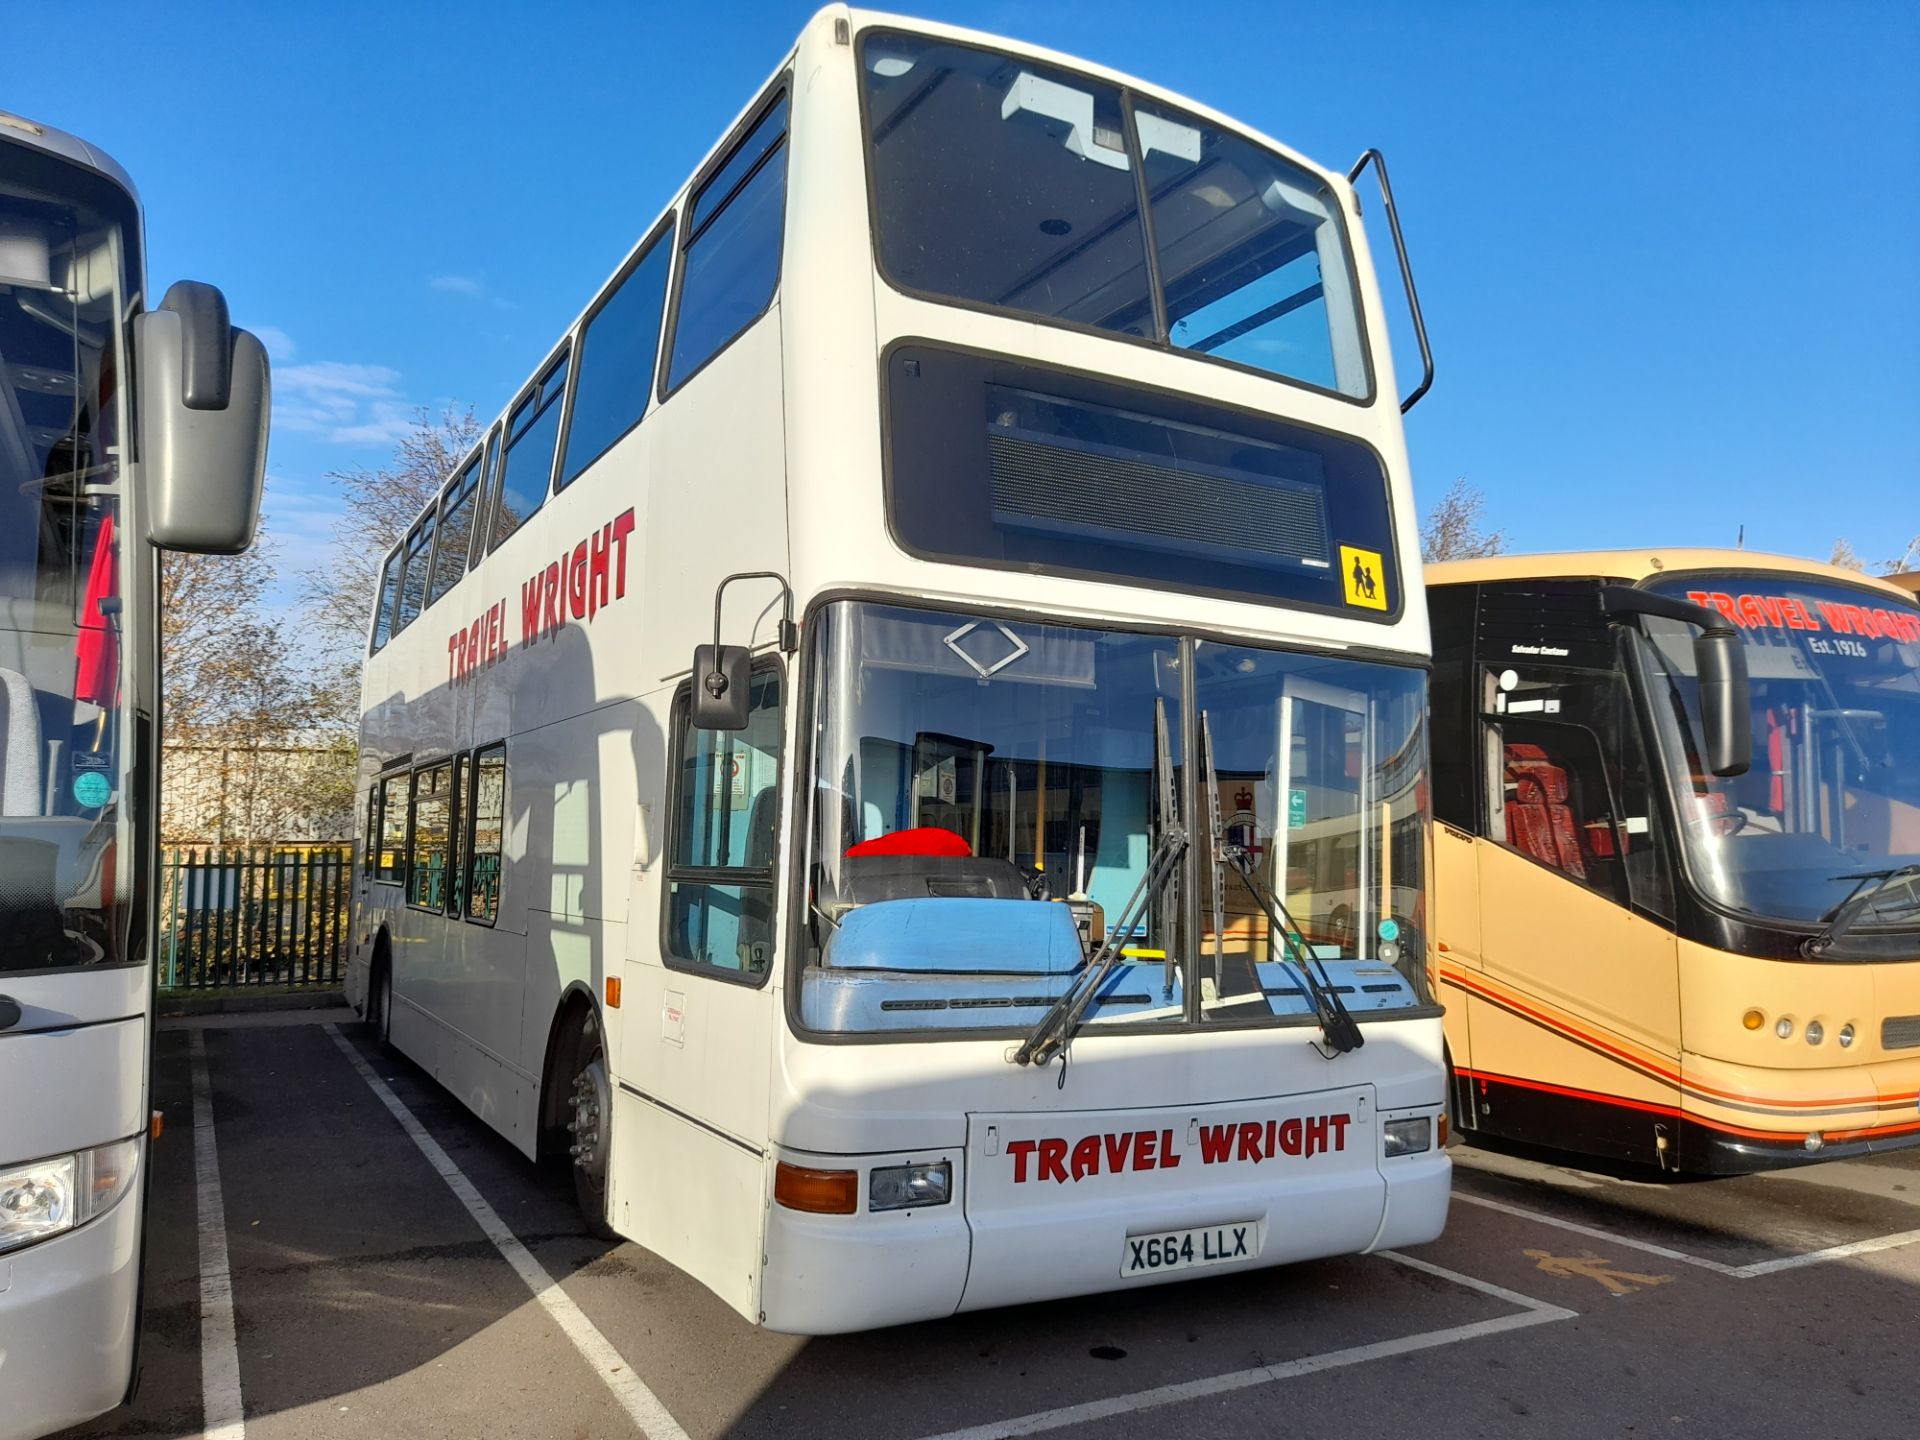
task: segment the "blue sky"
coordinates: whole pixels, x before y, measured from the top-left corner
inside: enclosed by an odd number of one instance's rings
[[[1323,163],[1345,167],[1369,144],[1388,154],[1438,360],[1439,384],[1408,420],[1416,487],[1425,505],[1460,474],[1487,492],[1489,517],[1522,550],[1613,544],[1732,544],[1824,557],[1842,535],[1869,561],[1897,554],[1920,526],[1920,7],[1909,3],[1365,3],[1324,6],[1206,3],[929,4],[918,12],[1040,42],[1139,74],[1257,125]],[[147,202],[153,291],[183,276],[221,284],[240,322],[269,339],[277,375],[268,504],[285,572],[324,556],[332,468],[380,462],[413,406],[470,401],[486,416],[502,407],[781,55],[812,9],[808,4],[644,5],[368,4],[217,6],[108,4],[90,24],[128,64],[6,66],[0,106],[77,132],[117,155]]]

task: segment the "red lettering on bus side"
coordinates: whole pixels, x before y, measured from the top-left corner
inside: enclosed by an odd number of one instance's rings
[[[588,615],[591,620],[599,607],[608,604],[609,570],[612,525],[606,525],[590,537],[589,561],[587,595]]]
[[[1265,1123],[1264,1144],[1264,1152],[1267,1158],[1274,1158],[1276,1151],[1276,1134],[1277,1126],[1276,1122],[1270,1119]]]
[[[1329,1117],[1328,1122],[1333,1132],[1333,1140],[1332,1149],[1344,1151],[1346,1131],[1350,1117],[1343,1113]]]
[[[1132,1168],[1136,1171],[1158,1168],[1156,1153],[1158,1137],[1151,1131],[1136,1133]]]
[[[1027,1183],[1027,1174],[1028,1158],[1036,1149],[1036,1142],[1029,1140],[1018,1140],[1007,1143],[1006,1153],[1014,1161],[1014,1183]]]
[[[623,598],[626,586],[627,538],[635,528],[634,511],[630,508],[615,519],[611,527],[616,550],[615,573],[615,598]]]
[[[1723,592],[1712,592],[1709,597],[1712,604],[1725,618],[1737,625],[1743,623],[1731,597]]]
[[[577,543],[568,562],[567,597],[572,617],[576,620],[587,618],[587,585],[588,545],[584,540]]]
[[[1297,1156],[1301,1154],[1301,1121],[1297,1118],[1289,1118],[1281,1123],[1279,1131],[1279,1142],[1281,1151],[1288,1156]]]
[[[1238,1126],[1238,1159],[1258,1163],[1263,1157],[1262,1144],[1263,1126],[1258,1122],[1245,1122]]]
[[[1328,1121],[1326,1117],[1316,1117],[1307,1120],[1305,1124],[1305,1155],[1309,1157],[1326,1150],[1327,1142]]]
[[[1065,1183],[1068,1177],[1063,1163],[1069,1149],[1064,1139],[1048,1138],[1040,1141],[1038,1148],[1038,1180],[1052,1179],[1057,1183]]]
[[[1182,1159],[1174,1145],[1172,1129],[1160,1131],[1160,1149],[1159,1168],[1177,1168]]]
[[[1126,1169],[1129,1152],[1135,1138],[1132,1132],[1124,1132],[1117,1135],[1108,1135],[1104,1138],[1107,1173],[1120,1173]]]
[[[548,565],[546,572],[542,627],[543,632],[553,632],[559,629],[564,620],[561,566],[556,562]]]
[[[540,629],[540,617],[542,604],[543,572],[536,572],[532,579],[522,584],[521,589],[522,645],[531,645],[538,637]]]
[[[1088,1135],[1076,1142],[1072,1149],[1070,1165],[1072,1180],[1076,1182],[1090,1175],[1097,1176],[1100,1172],[1100,1135]]]
[[[450,685],[457,677],[457,668],[464,632],[456,632],[448,638],[449,661],[448,666],[448,676]]]
[[[1741,625],[1747,628],[1764,628],[1769,621],[1759,597],[1749,594],[1742,594],[1736,603]]]
[[[506,650],[503,633],[504,625],[503,615],[498,608],[490,607],[486,618],[487,654],[494,659]]]
[[[1790,598],[1785,601],[1789,628],[1804,630],[1817,630],[1821,627],[1812,618],[1802,601],[1796,598]]]
[[[1207,1126],[1200,1129],[1200,1136],[1203,1164],[1219,1163],[1230,1158],[1235,1132],[1233,1126]]]

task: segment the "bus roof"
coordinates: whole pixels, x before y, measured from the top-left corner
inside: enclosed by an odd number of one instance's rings
[[[1674,548],[1670,549],[1577,551],[1497,556],[1430,564],[1424,570],[1429,588],[1443,585],[1534,578],[1600,578],[1636,583],[1660,573],[1705,570],[1787,573],[1842,581],[1899,593],[1915,590],[1920,576],[1876,577],[1807,558],[1722,548]]]
[[[138,195],[130,176],[110,155],[72,134],[5,111],[0,111],[0,140],[33,148],[94,170],[109,179],[138,203]]]
[[[1884,577],[1890,584],[1920,596],[1920,570],[1913,570],[1891,575]]]

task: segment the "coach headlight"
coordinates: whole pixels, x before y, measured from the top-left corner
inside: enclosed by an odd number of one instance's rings
[[[948,1161],[873,1168],[870,1175],[870,1211],[889,1211],[948,1203],[951,1198],[952,1167]]]
[[[1427,1116],[1387,1120],[1384,1126],[1384,1154],[1389,1158],[1427,1151],[1431,1145],[1432,1124]]]
[[[0,1254],[64,1233],[106,1212],[130,1190],[138,1166],[139,1146],[137,1138],[0,1170]]]

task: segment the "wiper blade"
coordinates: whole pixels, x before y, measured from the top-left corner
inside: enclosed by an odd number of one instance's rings
[[[1910,864],[1856,875],[1832,877],[1836,879],[1854,879],[1858,882],[1846,898],[1828,915],[1823,930],[1803,942],[1801,951],[1810,957],[1818,957],[1824,954],[1865,915],[1878,912],[1874,902],[1885,891],[1920,878],[1920,864]]]
[[[1224,866],[1231,865],[1265,913],[1271,933],[1278,932],[1292,954],[1322,1028],[1325,1041],[1333,1053],[1347,1053],[1365,1044],[1363,1032],[1327,978],[1323,962],[1317,962],[1297,923],[1278,896],[1257,876],[1245,848],[1228,840],[1217,807],[1218,782],[1209,717],[1203,710],[1200,717],[1200,732],[1205,760],[1205,782],[1216,803],[1210,807],[1211,841],[1216,872],[1215,900],[1216,936],[1216,985],[1222,950]],[[1316,963],[1321,967],[1319,978],[1313,973]]]
[[[1134,934],[1163,890],[1176,879],[1190,840],[1187,832],[1180,823],[1172,786],[1170,751],[1164,699],[1155,699],[1155,765],[1160,774],[1161,828],[1147,865],[1126,904],[1097,951],[1075,975],[1061,995],[1008,1058],[1015,1065],[1044,1065],[1067,1050],[1106,978],[1120,958],[1123,946]],[[1168,953],[1166,987],[1171,994],[1174,958]]]

